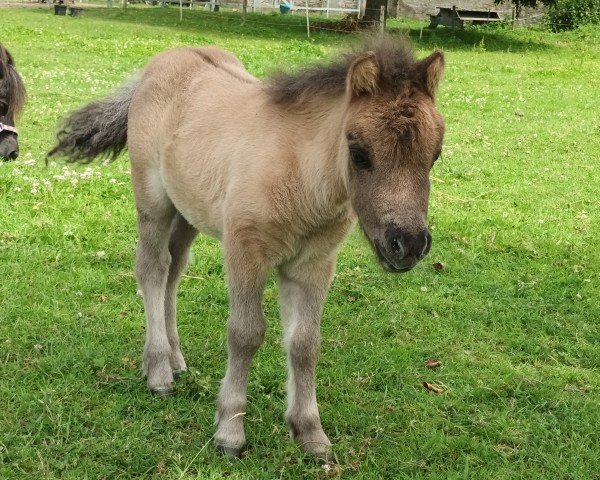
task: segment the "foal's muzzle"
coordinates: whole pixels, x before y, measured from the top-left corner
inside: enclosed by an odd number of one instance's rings
[[[427,229],[422,230],[416,234],[406,232],[395,226],[388,228],[385,233],[385,238],[383,242],[374,241],[374,246],[380,262],[385,270],[392,272],[404,272],[410,270],[421,260],[427,255],[430,250],[432,241],[432,237]]]
[[[11,132],[0,132],[0,158],[6,161],[11,160],[15,160],[19,156],[17,136]]]

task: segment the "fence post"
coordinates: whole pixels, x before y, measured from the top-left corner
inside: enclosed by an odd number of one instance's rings
[[[380,23],[379,21],[380,32],[382,35],[385,31],[385,5],[381,5],[380,10]]]
[[[309,10],[308,12],[309,5],[308,0],[305,0],[306,15],[306,19],[307,33],[309,40],[310,38],[310,32],[309,15]]]
[[[516,9],[514,6],[512,9],[512,30],[516,29],[515,28],[516,14]]]

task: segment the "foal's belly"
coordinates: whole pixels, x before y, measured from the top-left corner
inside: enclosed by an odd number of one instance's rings
[[[163,184],[168,196],[176,208],[188,222],[201,232],[212,236],[218,239],[222,239],[223,227],[223,219],[222,210],[225,194],[227,169],[223,162],[215,161],[216,154],[202,135],[190,134],[180,130],[166,145],[160,156],[160,173]]]
[[[222,211],[223,199],[222,182],[215,176],[211,177],[202,174],[195,165],[183,165],[176,161],[172,161],[161,172],[164,185],[168,195],[175,207],[188,222],[201,232],[212,236],[218,239],[222,239],[223,225]]]

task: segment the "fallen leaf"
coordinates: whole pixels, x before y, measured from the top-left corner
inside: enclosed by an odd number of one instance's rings
[[[430,369],[434,369],[438,368],[442,366],[442,362],[439,360],[430,358],[425,362],[425,366]]]
[[[101,295],[99,299],[100,299],[101,302],[106,302],[108,300],[108,296],[104,294],[102,295]]]
[[[516,116],[520,117],[524,117],[524,112],[521,110],[517,110],[515,113]]]
[[[423,382],[422,384],[424,388],[434,393],[439,394],[444,393],[444,389],[434,384],[427,382]]]
[[[432,265],[435,270],[443,270],[444,268],[444,267],[443,263],[439,262],[435,262],[437,263],[433,263]]]
[[[346,299],[350,302],[353,302],[357,299],[353,296],[350,296]]]

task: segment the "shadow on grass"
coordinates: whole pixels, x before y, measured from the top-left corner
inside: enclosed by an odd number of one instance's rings
[[[305,17],[300,15],[286,15],[257,13],[248,15],[244,23],[241,12],[208,12],[198,8],[193,10],[183,9],[183,22],[179,22],[179,8],[172,7],[130,7],[125,10],[118,8],[99,8],[87,9],[85,15],[96,20],[157,27],[172,28],[198,35],[207,34],[223,35],[229,33],[241,36],[267,40],[274,37],[301,40],[307,39]],[[434,29],[403,25],[391,20],[388,31],[393,34],[407,35],[416,45],[427,49],[438,48],[463,51],[473,50],[496,51],[542,51],[552,49],[551,42],[543,38],[551,33],[541,31],[520,29],[516,33],[502,26],[467,27],[463,30],[455,30],[441,27]],[[346,43],[361,36],[359,32],[345,32],[337,31],[336,20],[313,15],[312,22],[318,21],[321,28],[311,30],[311,42]],[[38,9],[38,13],[48,15],[47,9]],[[326,30],[330,24],[332,30]]]
[[[408,27],[404,28],[391,26],[388,31],[407,35],[415,45],[428,49],[441,48],[449,50],[462,51],[521,52],[547,51],[554,48],[549,41],[542,38],[551,34],[548,32],[537,31],[533,29],[521,29],[515,32],[500,26],[476,27],[467,27],[463,30],[455,30],[448,28],[439,27],[435,29]]]
[[[95,8],[86,10],[85,16],[98,21],[117,22],[133,25],[143,25],[152,27],[173,29],[198,35],[208,34],[224,35],[229,33],[241,36],[267,40],[275,38],[307,39],[305,18],[298,16],[285,16],[265,14],[248,14],[245,23],[242,17],[242,13],[232,11],[210,12],[197,8],[190,10],[184,7],[183,14],[183,20],[179,22],[179,10],[176,6],[168,7],[160,7],[130,7],[125,10],[118,8]],[[328,42],[337,37],[342,38],[349,36],[335,32],[313,31],[311,37],[313,41],[326,37]],[[37,9],[37,13],[48,15],[48,9]]]

